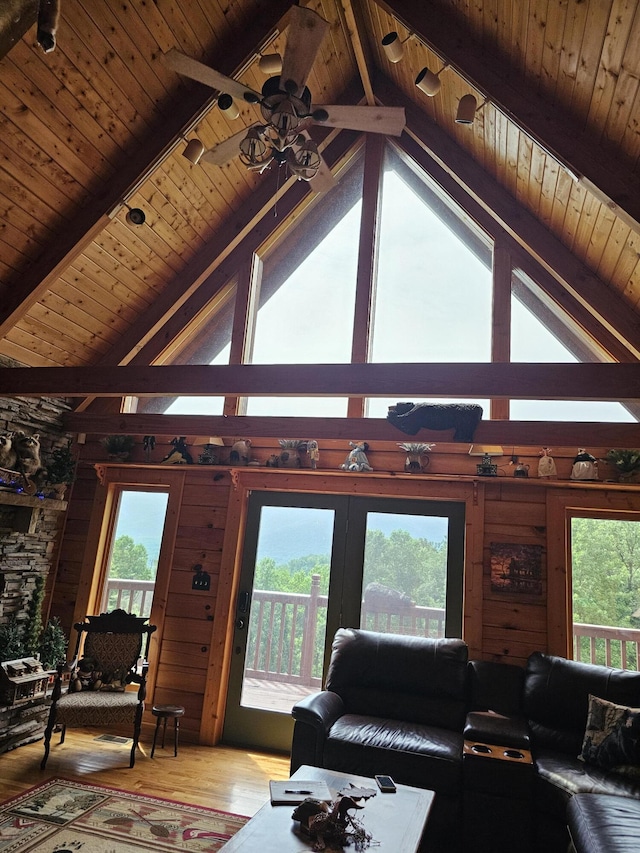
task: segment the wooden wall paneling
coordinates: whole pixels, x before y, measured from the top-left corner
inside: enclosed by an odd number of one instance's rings
[[[228,676],[232,652],[233,620],[238,587],[241,556],[246,520],[245,514],[248,494],[245,488],[239,488],[237,478],[230,492],[218,590],[210,648],[199,738],[200,744],[213,745],[219,741],[222,735]]]
[[[470,493],[465,494],[465,553],[463,623],[463,637],[468,646],[470,659],[481,659],[484,655],[482,628],[484,621],[483,568],[484,514],[485,491],[483,484],[473,483]]]

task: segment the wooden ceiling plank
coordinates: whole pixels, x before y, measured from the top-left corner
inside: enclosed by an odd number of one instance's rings
[[[620,73],[624,56],[628,46],[628,39],[637,10],[637,3],[629,0],[613,0],[611,7],[601,54],[597,70],[587,121],[594,131],[605,128],[610,106],[613,102],[617,79]]]
[[[47,311],[49,316],[62,318],[66,321],[67,334],[82,343],[96,339],[100,341],[100,349],[104,349],[103,344],[113,345],[114,329],[118,334],[118,327],[120,322],[118,313],[109,311],[83,292],[72,286],[67,286],[64,291],[64,296],[57,293],[49,292],[43,296],[42,300],[33,307],[32,311]]]
[[[105,129],[90,112],[86,110],[73,92],[57,78],[47,63],[42,60],[41,53],[37,53],[29,46],[22,42],[13,50],[11,58],[15,64],[14,85],[25,95],[25,103],[29,102],[32,109],[37,107],[39,114],[47,116],[55,122],[60,115],[68,124],[69,132],[75,128],[74,143],[84,162],[96,170],[101,169],[104,160],[109,158],[110,147],[105,145]]]
[[[542,64],[546,35],[547,13],[548,5],[547,0],[537,0],[529,17],[529,24],[527,30],[526,54],[525,58],[526,72],[525,77],[528,84],[537,91],[541,91],[543,80],[543,71]]]
[[[597,187],[613,209],[633,228],[640,229],[640,181],[613,158],[595,157],[593,139],[568,119],[567,111],[551,107],[548,101],[538,98],[524,85],[515,86],[510,83],[511,70],[503,68],[504,58],[500,68],[487,62],[482,52],[464,30],[462,23],[446,13],[440,7],[427,17],[419,0],[394,0],[390,3],[379,0],[380,4],[417,33],[470,78],[483,91],[488,93],[496,105],[500,105],[536,138],[555,152],[586,185]]]
[[[33,164],[26,161],[17,155],[16,151],[9,146],[7,138],[0,138],[0,163],[3,171],[18,182],[36,190],[38,194],[55,213],[60,221],[68,218],[75,193],[70,194],[65,185],[54,183],[44,177]],[[51,230],[47,223],[40,223],[43,230]]]
[[[176,105],[171,117],[159,123],[147,140],[147,144],[126,161],[116,178],[103,186],[103,190],[87,206],[59,239],[53,242],[22,279],[21,284],[12,288],[11,299],[7,299],[0,312],[0,337],[6,333],[20,315],[33,304],[68,263],[81,252],[104,227],[106,214],[118,200],[127,196],[127,188],[137,181],[142,173],[165,156],[166,150],[190,116],[205,108],[212,95],[199,89],[191,92]],[[230,73],[241,64],[248,51],[247,46],[254,44],[262,38],[258,34],[268,32],[274,27],[291,4],[288,0],[271,0],[268,4],[260,2],[260,14],[245,29],[243,39],[234,41],[227,52],[221,70]]]
[[[208,435],[278,438],[284,435],[314,435],[320,440],[351,440],[354,435],[366,435],[368,440],[397,442],[406,436],[385,419],[363,418],[224,417],[220,416],[186,415],[130,414],[111,415],[84,413],[65,413],[62,418],[67,431],[90,434],[175,435]],[[482,420],[474,432],[474,442],[515,446],[535,446],[574,447],[589,446],[612,447],[635,447],[637,443],[637,423],[586,423]],[[443,431],[421,430],[418,437],[422,441],[442,441]]]
[[[413,398],[427,397],[448,398],[482,398],[590,400],[620,401],[637,398],[640,385],[640,362],[622,364],[602,363],[438,363],[432,364],[400,363],[301,365],[206,365],[57,367],[46,369],[17,370],[13,368],[0,368],[0,393],[4,396],[78,396],[93,395],[106,397],[137,396],[282,396],[347,397],[351,396]]]
[[[579,3],[571,3],[568,7],[560,54],[559,72],[555,85],[555,99],[556,103],[570,104],[572,98],[580,60],[580,52],[577,46],[581,45],[588,18],[588,0],[587,2]]]
[[[42,305],[38,304],[32,308],[29,314],[23,318],[14,330],[17,334],[28,332],[34,336],[46,340],[49,345],[55,345],[60,352],[66,353],[66,358],[59,359],[58,363],[71,362],[83,365],[94,363],[107,348],[103,343],[102,346],[92,344],[92,335],[87,335],[84,341],[78,340],[78,333],[71,334],[74,324],[60,315],[54,314]]]
[[[99,286],[87,272],[90,263],[89,259],[81,258],[81,265],[77,264],[69,267],[61,277],[55,291],[47,291],[40,300],[46,305],[46,301],[51,295],[64,298],[68,292],[71,300],[78,302],[81,300],[92,306],[96,306],[95,313],[99,315],[103,313],[117,315],[124,311],[133,312],[137,315],[147,309],[150,303],[145,301],[136,294],[122,286],[121,293],[114,292],[117,288],[109,282],[105,282],[106,286]]]
[[[28,364],[37,367],[46,367],[55,366],[58,364],[53,359],[41,357],[39,353],[33,352],[28,341],[23,345],[12,341],[5,337],[0,343],[0,348],[3,355],[16,361],[21,364]]]
[[[64,22],[74,30],[89,56],[89,62],[95,75],[97,70],[95,66],[99,63],[101,70],[100,76],[111,81],[112,93],[126,97],[132,103],[138,105],[138,112],[144,115],[151,115],[155,111],[166,113],[168,109],[168,101],[157,96],[158,79],[150,72],[148,64],[141,62],[133,66],[125,52],[121,55],[120,39],[127,39],[126,33],[121,32],[119,28],[115,31],[110,17],[107,3],[84,4],[78,0],[66,0],[64,10]]]
[[[608,245],[614,222],[616,221],[616,216],[603,205],[601,205],[599,210],[597,216],[588,246],[585,261],[592,269],[598,271],[603,254]]]
[[[362,83],[367,104],[371,106],[375,105],[375,97],[372,86],[370,69],[372,65],[371,53],[366,39],[363,35],[366,31],[361,3],[356,0],[341,0],[340,5],[351,40],[356,62]]]
[[[554,201],[556,194],[558,183],[558,176],[561,168],[552,157],[546,157],[542,181],[540,200],[540,205],[538,209],[538,215],[540,219],[547,227],[551,228],[551,221]]]
[[[580,125],[585,126],[594,90],[595,79],[601,58],[608,20],[611,1],[589,0],[588,20],[583,36],[572,99],[569,108],[571,113],[577,120]]]
[[[546,11],[543,38],[544,43],[543,48],[541,66],[541,88],[543,92],[554,92],[560,64],[562,38],[566,21],[568,3],[549,2]]]
[[[603,280],[612,282],[622,293],[627,278],[620,279],[616,275],[616,270],[625,246],[631,244],[636,246],[636,252],[640,242],[640,235],[635,235],[621,220],[615,219],[610,234],[610,238],[598,264],[597,273]]]
[[[600,280],[532,215],[515,203],[508,193],[479,168],[464,151],[453,144],[450,139],[409,104],[405,102],[408,126],[414,132],[417,140],[429,140],[421,144],[424,151],[430,153],[436,163],[448,176],[452,184],[458,184],[485,210],[498,222],[500,226],[528,251],[567,289],[587,307],[613,332],[636,357],[640,356],[640,346],[635,319],[630,313],[628,305],[615,291]],[[383,80],[376,80],[376,92],[387,102],[403,103],[404,97]],[[405,133],[398,143],[406,148],[412,147]],[[429,174],[432,170],[425,161],[423,166]],[[417,159],[421,156],[414,148],[412,156]],[[448,186],[447,191],[455,197],[455,190]]]
[[[91,126],[91,118],[85,123],[90,126],[79,132],[77,124],[86,114],[80,110],[67,110],[68,102],[64,88],[58,85],[57,91],[52,92],[52,101],[36,86],[29,79],[14,62],[6,60],[2,75],[2,85],[12,94],[8,95],[3,92],[2,100],[7,116],[11,117],[7,107],[13,112],[15,124],[26,127],[32,134],[39,125],[36,121],[46,128],[47,134],[44,139],[54,138],[58,141],[59,161],[75,177],[76,172],[85,179],[87,187],[91,185],[91,179],[87,175],[104,172],[106,158],[100,149],[83,132],[95,130]],[[93,133],[94,138],[99,137],[100,129]],[[36,141],[43,142],[43,137],[34,137]]]

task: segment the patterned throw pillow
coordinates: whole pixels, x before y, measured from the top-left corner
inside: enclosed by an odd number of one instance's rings
[[[640,708],[632,708],[616,704],[590,694],[587,722],[581,753],[578,757],[582,760],[605,769],[614,770],[618,772],[640,771]]]

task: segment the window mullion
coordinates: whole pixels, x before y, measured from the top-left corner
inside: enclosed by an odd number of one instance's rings
[[[230,348],[229,365],[235,365],[251,362],[254,340],[255,320],[262,278],[263,262],[257,254],[253,253],[239,268]],[[233,397],[225,397],[223,413],[227,416],[246,414],[246,398]]]
[[[385,143],[384,136],[370,133],[366,141],[363,184],[363,199],[360,229],[351,363],[367,363],[369,354],[370,334],[375,296],[375,280],[377,260],[378,231],[381,191],[381,181]],[[364,397],[349,398],[348,407],[348,417],[362,417],[364,413]]]
[[[512,262],[509,250],[503,245],[496,242],[493,253],[493,265],[491,354],[492,363],[498,362],[505,363],[510,362],[511,346],[511,288]],[[494,420],[509,420],[509,399],[492,399],[490,406],[490,417]]]

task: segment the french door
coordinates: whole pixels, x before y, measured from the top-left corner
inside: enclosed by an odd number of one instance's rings
[[[289,710],[298,699],[321,688],[335,632],[341,626],[426,636],[461,636],[464,535],[464,503],[271,492],[254,492],[250,495],[234,631],[233,650],[223,738],[226,743],[287,751],[290,747],[293,722]]]

